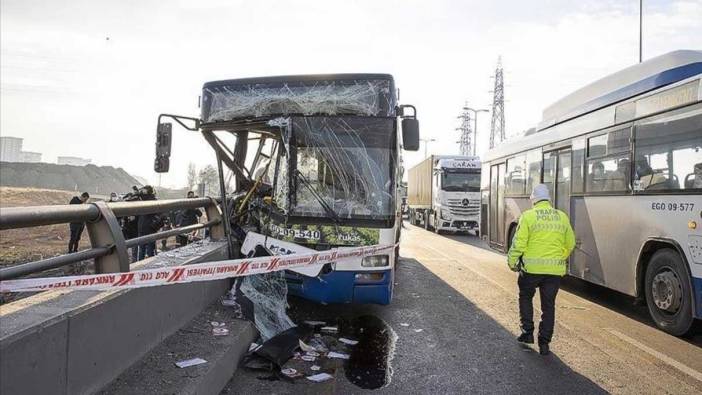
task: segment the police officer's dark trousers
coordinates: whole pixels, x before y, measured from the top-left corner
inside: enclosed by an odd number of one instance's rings
[[[555,317],[555,304],[556,296],[560,286],[561,276],[554,275],[532,274],[521,272],[518,279],[519,293],[519,306],[522,331],[526,333],[533,333],[534,329],[532,299],[535,294],[536,288],[539,288],[542,314],[539,328],[538,339],[540,344],[547,344],[551,341],[554,329]]]

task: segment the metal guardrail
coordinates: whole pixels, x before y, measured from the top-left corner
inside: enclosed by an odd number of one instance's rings
[[[91,244],[89,249],[5,268],[0,270],[0,280],[6,280],[61,267],[88,259],[94,259],[96,273],[123,272],[129,271],[130,262],[127,249],[173,236],[184,234],[200,229],[210,228],[210,238],[217,240],[225,238],[224,224],[221,211],[216,201],[211,198],[185,199],[123,202],[97,202],[88,204],[0,208],[0,230],[23,228],[68,223],[85,222]],[[182,227],[125,240],[118,218],[183,210],[190,208],[204,208],[207,216],[207,222]]]

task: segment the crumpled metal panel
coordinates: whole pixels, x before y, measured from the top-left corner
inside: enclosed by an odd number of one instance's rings
[[[328,114],[334,115],[352,114],[370,116],[393,116],[395,103],[391,80],[360,80],[303,81],[230,85],[207,87],[203,89],[203,119],[205,123],[247,118],[257,118],[269,116]]]

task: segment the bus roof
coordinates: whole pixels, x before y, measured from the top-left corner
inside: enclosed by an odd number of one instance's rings
[[[287,82],[303,82],[326,81],[361,80],[388,80],[393,81],[393,76],[389,74],[379,73],[342,73],[340,74],[318,74],[296,75],[272,76],[235,79],[213,81],[207,82],[203,85],[203,89],[220,86],[227,85],[261,84]]]
[[[684,50],[677,50],[651,59],[624,69],[600,79],[568,95],[549,106],[543,112],[542,121],[537,128],[537,132],[554,125],[598,109],[687,78],[702,73],[702,51]]]

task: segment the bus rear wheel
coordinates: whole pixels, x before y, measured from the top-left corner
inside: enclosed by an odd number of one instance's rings
[[[666,332],[676,336],[685,335],[691,328],[694,321],[692,312],[691,289],[689,276],[681,258],[675,250],[665,248],[658,251],[652,256],[647,267],[645,277],[645,295],[649,313],[658,327]]]

